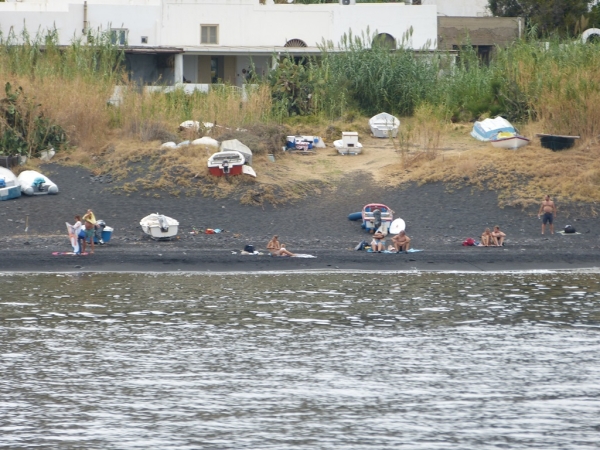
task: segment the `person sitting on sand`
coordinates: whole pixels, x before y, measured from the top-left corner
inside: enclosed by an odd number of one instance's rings
[[[382,221],[381,215],[382,213],[380,209],[377,208],[373,210],[373,227],[370,231],[371,234],[381,227]]]
[[[392,242],[393,242],[396,253],[400,253],[402,251],[408,252],[410,245],[411,240],[406,234],[404,230],[392,238]]]
[[[494,244],[497,246],[503,246],[504,240],[506,236],[506,234],[500,230],[500,228],[497,224],[495,227],[494,225],[494,229],[491,234],[493,239]]]
[[[272,239],[268,242],[267,246],[267,250],[269,251],[271,256],[295,256],[295,254],[287,250],[284,245],[280,244],[278,240],[278,235],[274,235]]]
[[[374,252],[380,252],[384,250],[385,246],[385,236],[380,230],[376,231],[373,237],[371,244],[371,250]]]
[[[486,228],[484,232],[481,237],[481,244],[484,246],[493,246],[494,242],[492,234],[489,228]]]

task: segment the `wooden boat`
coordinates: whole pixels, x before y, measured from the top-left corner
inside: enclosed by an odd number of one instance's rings
[[[499,148],[510,149],[515,149],[520,148],[529,144],[530,140],[523,136],[517,135],[507,136],[503,136],[502,137],[503,133],[499,133],[496,139],[490,141],[493,147]]]
[[[400,121],[394,116],[390,114],[384,112],[374,116],[369,120],[369,124],[372,133],[374,137],[381,138],[386,138],[390,137],[394,138],[397,136],[400,125]]]
[[[243,166],[245,162],[244,155],[237,151],[222,151],[213,154],[208,160],[208,165],[209,171],[213,176],[235,175],[239,175],[243,173]]]
[[[536,136],[540,137],[542,147],[550,149],[554,151],[558,151],[570,148],[574,146],[575,140],[580,138],[580,136],[555,135],[549,134],[536,134]]]
[[[157,213],[153,213],[141,219],[140,224],[144,233],[145,233],[154,239],[168,239],[177,235],[178,231],[179,222],[176,220],[167,216]]]
[[[16,175],[10,170],[4,167],[0,167],[0,201],[12,199],[17,198],[21,196],[21,187]]]
[[[362,227],[369,232],[374,232],[379,228],[385,236],[388,234],[390,226],[393,221],[393,211],[384,204],[372,203],[364,206],[362,210],[362,218],[363,222]],[[379,210],[381,218],[381,225],[377,224],[377,214],[376,210]]]
[[[32,170],[27,170],[20,173],[18,177],[18,181],[21,187],[22,194],[30,196],[34,195],[57,194],[59,191],[57,185],[54,183],[47,177],[40,173]]]

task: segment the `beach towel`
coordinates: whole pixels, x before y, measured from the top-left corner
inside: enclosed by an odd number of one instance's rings
[[[68,232],[70,242],[73,248],[73,252],[77,253],[79,252],[79,248],[78,237],[77,238],[75,227],[67,222],[66,221],[66,225]]]
[[[55,256],[75,256],[77,255],[86,256],[90,254],[87,252],[80,253],[72,252],[52,252],[52,255]]]
[[[410,253],[421,252],[424,250],[420,249],[412,249],[412,248],[407,251],[406,252],[406,253]],[[380,253],[386,253],[391,254],[398,253],[395,251],[385,250]],[[367,252],[371,253],[375,252],[373,250],[369,248],[367,251]]]
[[[291,257],[300,258],[316,258],[316,256],[308,254],[295,254],[295,255]]]
[[[83,220],[89,222],[94,225],[96,224],[96,220],[95,216],[93,212],[88,212],[90,213],[86,213],[83,217]]]

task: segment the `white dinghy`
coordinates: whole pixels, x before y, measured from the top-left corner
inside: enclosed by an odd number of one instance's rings
[[[362,151],[362,144],[358,140],[358,132],[342,132],[342,139],[334,141],[333,144],[337,150],[339,154],[344,155],[359,155]]]
[[[168,239],[177,235],[178,231],[179,222],[173,218],[157,213],[153,213],[141,219],[140,224],[144,233],[145,233],[154,239]]]
[[[22,194],[30,196],[34,195],[57,194],[59,190],[56,184],[52,182],[49,178],[38,172],[31,170],[27,170],[20,173],[17,179],[21,187]]]
[[[390,114],[384,112],[374,116],[369,120],[369,124],[372,133],[374,137],[381,138],[390,138],[388,137],[396,138],[397,136],[400,125],[400,120],[394,116]]]

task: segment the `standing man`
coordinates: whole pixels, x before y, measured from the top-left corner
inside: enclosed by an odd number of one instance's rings
[[[544,199],[541,204],[538,214],[538,220],[543,213],[541,233],[542,231],[542,236],[545,231],[545,226],[548,222],[551,234],[554,234],[554,230],[553,221],[557,213],[556,204],[551,200],[549,195],[546,195]]]

